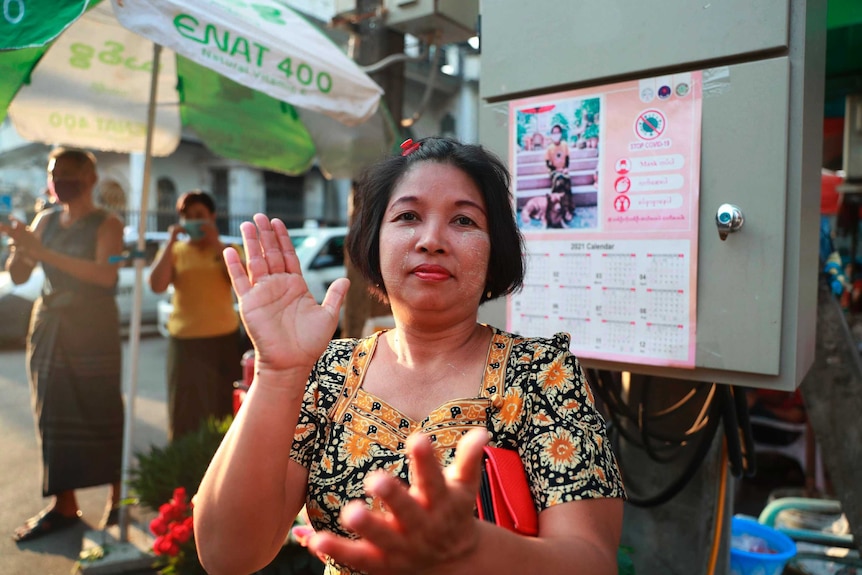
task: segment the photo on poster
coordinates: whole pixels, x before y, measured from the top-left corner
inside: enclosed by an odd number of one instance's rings
[[[598,199],[601,146],[600,119],[603,99],[597,96],[565,99],[518,108],[515,113],[516,129],[515,173],[513,185],[519,226],[523,231],[592,229],[598,225]]]

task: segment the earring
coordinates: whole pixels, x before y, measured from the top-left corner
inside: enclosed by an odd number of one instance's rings
[[[491,299],[492,295],[492,293],[489,289],[489,291],[487,291],[485,295],[486,295],[486,299]]]

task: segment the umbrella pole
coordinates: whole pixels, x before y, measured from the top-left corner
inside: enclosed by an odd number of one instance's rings
[[[135,279],[130,323],[129,346],[130,357],[125,399],[125,411],[121,482],[121,501],[125,502],[128,497],[128,478],[134,444],[135,403],[137,391],[140,344],[141,318],[145,240],[150,182],[150,172],[152,160],[152,146],[155,118],[160,54],[162,47],[154,42],[147,122],[144,163],[140,201],[136,255],[134,253]],[[128,542],[128,506],[124,504],[120,506],[119,520],[120,542]]]

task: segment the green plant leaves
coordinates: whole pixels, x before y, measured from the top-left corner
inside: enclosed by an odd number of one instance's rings
[[[152,446],[147,453],[136,453],[138,465],[130,470],[129,486],[137,497],[140,504],[144,505],[155,511],[173,496],[174,489],[180,486],[184,487],[190,496],[196,493],[205,472],[233,419],[229,416],[221,420],[210,418],[195,432],[186,435],[163,447]]]

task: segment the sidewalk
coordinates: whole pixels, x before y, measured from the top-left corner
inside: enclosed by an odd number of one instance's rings
[[[0,575],[70,575],[83,547],[85,532],[97,529],[107,501],[108,486],[83,489],[75,492],[84,518],[80,524],[30,542],[16,543],[11,538],[14,529],[44,508],[48,501],[40,495],[40,452],[36,439],[30,407],[29,387],[26,379],[24,350],[19,348],[1,348],[0,353],[0,468]],[[164,381],[164,353],[167,341],[160,337],[144,337],[141,341],[141,360],[136,407],[135,450],[144,450],[152,444],[163,444],[166,440],[166,391]],[[133,575],[151,575],[152,570],[139,570]]]
[[[157,573],[152,567],[154,559],[151,552],[154,537],[148,532],[147,523],[148,517],[140,517],[131,509],[127,532],[127,541],[122,543],[119,526],[113,526],[104,530],[85,531],[82,546],[82,559],[77,571],[81,575],[114,575],[118,574],[147,575]]]

